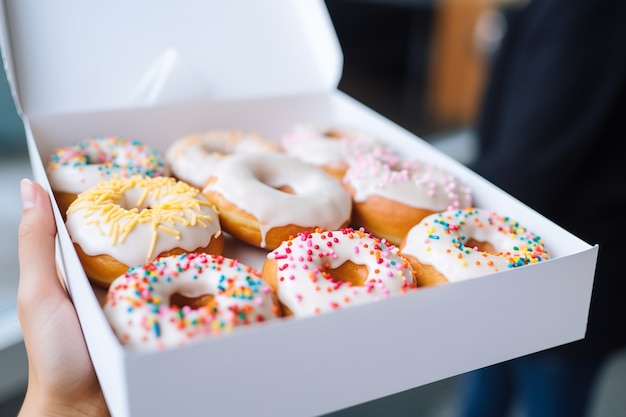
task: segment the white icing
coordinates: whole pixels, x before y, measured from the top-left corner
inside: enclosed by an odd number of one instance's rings
[[[270,229],[291,224],[306,227],[320,227],[326,229],[335,229],[341,227],[351,218],[351,198],[343,187],[329,175],[317,168],[282,153],[269,153],[263,155],[248,153],[230,155],[223,158],[219,165],[215,181],[205,187],[203,192],[215,191],[242,210],[252,215],[259,221],[262,238],[261,247],[265,246],[265,236]],[[293,189],[294,195],[276,189],[286,185]]]
[[[140,264],[151,260],[160,253],[177,248],[190,251],[207,246],[212,238],[219,236],[221,230],[217,214],[209,203],[196,189],[168,177],[150,178],[136,176],[126,180],[114,179],[102,182],[79,195],[68,210],[66,225],[73,241],[78,244],[85,253],[92,256],[106,254],[129,266]]]
[[[471,190],[453,175],[434,165],[412,160],[384,160],[375,156],[364,155],[356,161],[352,162],[344,178],[344,182],[354,189],[353,201],[364,202],[371,196],[375,195],[413,207],[433,211],[441,211],[451,209],[469,207],[472,203]]]
[[[202,254],[189,254],[158,259],[147,268],[139,267],[132,268],[124,275],[114,280],[108,291],[104,312],[119,339],[130,348],[138,350],[150,350],[180,346],[196,340],[231,331],[243,325],[274,319],[277,311],[271,290],[256,271],[232,259]],[[191,298],[213,294],[216,310],[178,306],[173,308],[170,304],[171,296],[178,293]]]
[[[218,161],[225,155],[242,152],[278,152],[278,145],[258,134],[252,133],[244,133],[234,130],[214,130],[183,137],[175,141],[166,151],[165,158],[175,176],[180,179],[200,188],[204,186],[207,180],[212,174]]]
[[[280,301],[289,308],[295,316],[306,316],[350,306],[383,299],[395,294],[403,293],[413,286],[412,270],[405,260],[398,254],[398,248],[386,242],[372,237],[362,232],[346,229],[342,231],[327,231],[309,234],[303,234],[288,241],[267,255],[268,259],[276,259],[278,274],[278,293]],[[323,272],[339,267],[348,261],[368,268],[368,277],[364,286],[355,286],[326,276]]]
[[[307,163],[317,166],[323,166],[333,168],[339,168],[350,163],[360,155],[374,153],[393,155],[393,151],[380,143],[375,137],[353,130],[327,128],[302,125],[298,125],[281,137],[281,144],[287,154]]]
[[[52,190],[75,194],[80,193],[102,181],[115,177],[130,177],[137,174],[151,176],[167,175],[168,172],[160,155],[155,150],[140,142],[111,136],[105,137],[91,137],[84,141],[70,146],[57,149],[50,157],[46,167],[48,177]]]
[[[465,210],[452,210],[428,216],[410,230],[401,249],[402,254],[416,258],[420,263],[432,266],[451,282],[474,278],[530,263],[538,262],[549,258],[549,254],[543,246],[542,240],[515,221],[487,210],[470,208]],[[498,253],[491,254],[461,245],[471,239],[481,242],[490,242]]]

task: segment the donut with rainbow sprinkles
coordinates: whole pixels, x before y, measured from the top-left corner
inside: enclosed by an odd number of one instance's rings
[[[201,253],[191,253],[159,258],[152,262],[130,268],[126,273],[115,280],[109,288],[103,309],[108,320],[122,344],[133,350],[158,350],[181,346],[200,340],[234,331],[241,327],[263,322],[280,317],[280,311],[272,291],[255,269],[231,258]]]
[[[46,165],[46,169],[50,184],[62,214],[65,215],[67,209],[78,194],[96,185],[100,181],[109,179],[115,176],[127,178],[137,175],[141,175],[150,177],[165,176],[169,173],[163,157],[157,150],[137,140],[114,136],[91,136],[82,141],[77,142],[68,146],[58,148],[50,155]]]
[[[550,252],[544,245],[544,240],[510,217],[500,215],[493,211],[473,207],[464,209],[452,210],[433,214],[425,218],[411,229],[400,246],[400,252],[408,260],[415,271],[418,286],[428,286],[468,279],[544,261],[550,258]]]
[[[318,314],[369,302],[380,300],[415,289],[413,272],[408,262],[399,255],[397,247],[362,230],[346,228],[338,230],[329,230],[317,229],[314,233],[303,232],[285,241],[276,249],[268,254],[261,272],[264,279],[276,292],[285,315],[300,317]]]

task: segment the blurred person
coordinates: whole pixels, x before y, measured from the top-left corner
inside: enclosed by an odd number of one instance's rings
[[[626,108],[626,53],[621,49],[626,43],[626,2],[622,0],[530,0],[509,15],[507,31],[491,64],[489,77],[475,130],[479,144],[479,156],[469,167],[550,219],[591,244],[599,244],[599,255],[592,295],[587,332],[583,340],[468,373],[462,377],[459,417],[505,416],[516,403],[525,416],[576,417],[586,415],[597,375],[608,357],[626,344],[626,280],[624,276],[622,234],[619,228],[626,212],[626,196],[620,143],[626,136],[626,126],[623,113]]]
[[[610,356],[600,371],[591,397],[589,417],[626,417],[626,348],[625,348]]]
[[[29,366],[27,391],[19,416],[109,416],[100,386],[90,359],[74,307],[57,274],[55,259],[55,243],[56,227],[49,197],[40,185],[26,179],[21,182],[23,209],[22,219],[19,228],[19,253],[20,275],[17,300],[19,320],[22,328]]]

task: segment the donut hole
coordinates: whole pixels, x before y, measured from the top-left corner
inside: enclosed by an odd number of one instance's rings
[[[321,270],[324,276],[328,279],[333,282],[341,281],[345,283],[348,283],[353,286],[357,286],[361,287],[364,286],[368,276],[368,269],[365,265],[360,265],[348,260],[338,267],[332,269],[327,263]]]
[[[206,155],[210,155],[216,158],[221,158],[226,156],[230,154],[225,151],[206,146],[202,146],[202,150]]]
[[[140,212],[144,210],[148,210],[152,209],[152,204],[155,203],[152,198],[145,198],[145,190],[141,189],[141,187],[134,187],[136,188],[131,188],[125,191],[117,202],[118,205],[125,210],[131,210],[136,209]]]
[[[181,309],[185,307],[189,307],[193,309],[198,309],[203,308],[214,309],[217,305],[213,294],[203,294],[199,296],[190,297],[180,293],[175,293],[170,296],[169,302],[171,307],[175,306]]]
[[[283,186],[274,187],[275,189],[285,193],[294,195],[296,194],[295,191],[291,186],[287,185],[281,185]]]
[[[264,173],[256,172],[255,175],[256,180],[268,187],[269,187],[287,194],[295,195],[296,193],[295,189],[291,185],[287,184],[281,184],[275,180],[283,181],[278,178],[276,178],[270,173]]]
[[[340,139],[345,138],[345,134],[337,130],[330,129],[323,133],[324,137],[331,139]]]
[[[497,254],[497,252],[494,246],[489,242],[478,241],[478,240],[471,238],[469,238],[464,244],[465,247],[467,247],[478,250],[478,251],[493,254]]]
[[[92,149],[88,149],[85,154],[85,161],[87,165],[97,165],[110,163],[114,162],[114,156],[108,153],[101,151],[103,150],[99,147]]]

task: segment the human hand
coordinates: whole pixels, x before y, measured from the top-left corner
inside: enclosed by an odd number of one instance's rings
[[[23,209],[22,218],[19,228],[19,255],[20,275],[17,300],[19,318],[23,333],[29,365],[28,386],[20,416],[109,416],[108,410],[88,352],[74,307],[58,276],[55,261],[55,242],[56,228],[49,196],[40,185],[26,179],[21,182]]]

